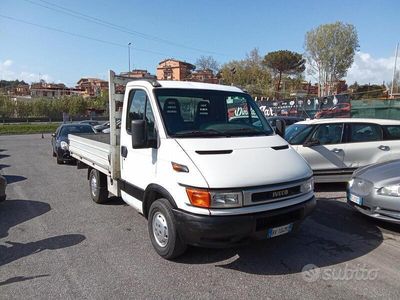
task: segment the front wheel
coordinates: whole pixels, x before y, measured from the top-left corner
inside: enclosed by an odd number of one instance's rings
[[[152,203],[149,213],[148,220],[148,228],[151,241],[154,248],[160,256],[166,259],[173,259],[184,253],[187,247],[180,238],[177,231],[175,218],[174,217],[170,203],[167,199],[161,198]]]
[[[108,197],[107,180],[106,176],[95,169],[92,169],[89,176],[89,185],[91,197],[93,201],[99,204],[100,204],[104,203],[108,201]]]

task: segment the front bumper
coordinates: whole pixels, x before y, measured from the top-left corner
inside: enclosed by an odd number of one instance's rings
[[[266,238],[268,229],[293,223],[293,230],[297,229],[303,219],[311,213],[317,203],[314,196],[308,200],[299,204],[274,210],[243,215],[219,216],[208,216],[192,214],[181,210],[175,209],[173,211],[177,224],[177,228],[180,236],[185,243],[196,246],[213,247],[224,247],[242,244],[252,238],[259,239]]]
[[[68,162],[74,161],[74,158],[70,155],[70,151],[68,150],[64,150],[60,148],[58,148],[57,151],[57,157],[61,160]]]
[[[393,223],[400,224],[400,201],[394,197],[385,196],[377,195],[375,191],[371,191],[367,196],[361,196],[348,188],[347,191],[347,203],[352,207],[361,213],[370,217],[381,220]],[[352,195],[356,196],[362,199],[360,203],[356,203],[350,200]]]

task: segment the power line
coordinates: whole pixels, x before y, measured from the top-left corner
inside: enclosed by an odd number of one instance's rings
[[[48,26],[30,22],[9,16],[7,16],[0,14],[0,17],[3,18],[33,26],[44,29],[62,33],[80,38],[98,42],[122,48],[126,48],[126,45],[110,41],[100,39],[80,34],[71,32],[56,28]],[[162,56],[169,56],[168,54],[150,50],[135,47],[134,50],[150,53]]]
[[[41,2],[46,4],[41,4],[31,0],[23,0],[25,1],[38,6],[42,7],[64,14],[80,19],[100,25],[114,30],[126,33],[132,35],[139,36],[142,38],[149,40],[167,44],[174,46],[179,47],[198,52],[218,55],[227,56],[226,54],[216,52],[197,48],[188,46],[164,39],[148,34],[144,33],[113,23],[73,10],[44,0],[38,0]]]

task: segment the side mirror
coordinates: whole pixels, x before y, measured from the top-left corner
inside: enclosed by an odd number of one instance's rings
[[[137,149],[144,148],[148,147],[147,146],[146,123],[145,120],[132,120],[131,123],[131,130],[132,148]]]
[[[276,122],[275,127],[276,125],[276,133],[282,137],[284,138],[285,134],[286,124],[284,120],[277,119]]]
[[[51,135],[54,139],[56,137],[56,133],[52,133]]]
[[[316,139],[312,139],[308,141],[303,144],[304,147],[310,147],[320,145],[320,141]]]

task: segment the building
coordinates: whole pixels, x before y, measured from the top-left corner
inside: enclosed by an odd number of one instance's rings
[[[129,72],[123,72],[119,74],[122,76],[129,77],[137,79],[143,78],[144,79],[156,79],[156,76],[151,74],[146,70],[135,69]]]
[[[219,78],[215,75],[214,75],[213,71],[209,69],[204,69],[206,70],[200,70],[192,72],[192,73],[189,80],[192,81],[217,84],[219,83]]]
[[[156,76],[158,80],[175,80],[182,81],[190,79],[192,72],[195,68],[195,66],[189,63],[173,59],[166,59],[162,61],[158,64]]]
[[[29,84],[25,83],[21,83],[11,89],[11,95],[14,96],[29,96],[31,93]]]
[[[42,80],[42,81],[36,83],[32,83],[30,89],[31,94],[32,98],[38,97],[47,98],[59,98],[65,96],[78,95],[82,92],[81,91],[73,88],[69,88],[64,85],[66,84],[60,83],[46,83],[46,82]]]
[[[108,81],[96,78],[81,78],[77,83],[77,84],[76,88],[79,89],[84,97],[94,97],[102,95],[104,92],[108,91]]]

